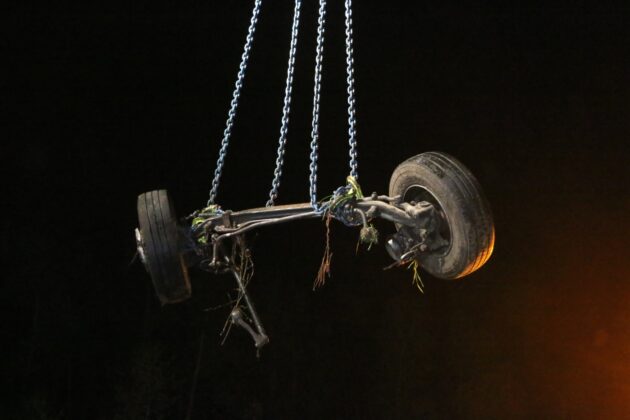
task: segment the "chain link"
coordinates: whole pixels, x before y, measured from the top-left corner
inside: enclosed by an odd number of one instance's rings
[[[298,36],[301,0],[295,0],[295,4],[288,63],[283,112],[281,123],[280,135],[273,181],[266,206],[273,206],[274,202],[277,197],[282,175],[282,171],[286,146],[289,121],[292,92],[292,88],[294,76],[295,58]]]
[[[312,140],[310,145],[311,149],[310,158],[310,196],[311,206],[318,211],[317,198],[317,169],[318,151],[319,129],[320,104],[321,88],[321,79],[323,56],[325,28],[326,0],[319,0],[319,13],[317,33],[316,60],[314,82],[313,111],[312,116],[312,127],[311,136]]]
[[[352,0],[345,0],[345,23],[346,45],[347,83],[348,105],[348,116],[349,130],[348,128],[350,151],[349,150],[350,162],[350,175],[358,180],[358,158],[356,134],[356,107],[355,96],[354,73],[353,29],[352,28]]]
[[[240,95],[254,37],[256,26],[260,12],[261,0],[255,0],[244,48],[241,58],[237,79],[233,93],[227,120],[220,149],[211,189],[209,195],[208,206],[214,204],[218,190],[220,179],[224,165],[232,129],[236,115]]]

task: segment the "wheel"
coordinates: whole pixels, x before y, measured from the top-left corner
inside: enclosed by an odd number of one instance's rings
[[[455,279],[468,275],[481,267],[489,258],[493,252],[495,234],[491,210],[476,179],[466,167],[450,155],[439,152],[426,152],[413,157],[400,164],[394,171],[390,180],[389,192],[390,196],[400,195],[403,202],[418,202],[426,201],[433,204],[439,216],[439,226],[436,233],[440,246],[418,254],[417,260],[421,267],[432,275],[442,279]]]
[[[180,236],[176,220],[173,204],[166,190],[155,190],[138,195],[137,205],[139,224],[139,228],[136,234],[140,256],[151,277],[154,288],[159,299],[162,304],[168,304],[180,302],[190,297],[191,289],[187,269],[182,256]]]

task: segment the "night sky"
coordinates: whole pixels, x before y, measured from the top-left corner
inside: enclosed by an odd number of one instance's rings
[[[493,210],[496,229],[495,254],[482,269],[459,281],[443,281],[423,273],[424,295],[412,285],[412,272],[402,269],[382,270],[392,262],[381,245],[355,253],[358,230],[332,224],[332,275],[323,288],[311,291],[324,249],[325,225],[317,219],[262,229],[249,236],[256,268],[250,289],[271,340],[258,360],[250,336],[235,328],[221,347],[219,334],[230,309],[222,306],[235,286],[231,278],[192,270],[193,297],[185,303],[160,307],[144,267],[135,261],[136,195],[148,190],[169,189],[180,217],[205,206],[253,1],[238,0],[161,6],[136,4],[6,8],[2,13],[3,76],[3,208],[1,244],[4,272],[1,288],[2,338],[0,417],[8,419],[149,419],[418,418],[439,419],[572,418],[630,418],[630,181],[628,166],[630,155],[630,8],[590,9],[575,1],[570,7],[536,7],[509,1],[499,8],[457,7],[424,3],[355,2],[355,49],[360,182],[364,192],[386,193],[391,172],[404,159],[426,151],[443,151],[460,159],[479,179]],[[218,199],[223,208],[238,210],[264,205],[271,185],[280,123],[293,3],[264,1]],[[319,191],[322,198],[343,183],[348,172],[343,2],[329,2],[322,96]],[[279,204],[308,201],[308,170],[317,2],[303,3],[285,170]],[[382,237],[394,231],[392,223],[378,222]],[[200,375],[191,401],[192,379],[196,364]]]

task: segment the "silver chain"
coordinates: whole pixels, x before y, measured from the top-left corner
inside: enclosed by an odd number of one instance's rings
[[[224,131],[216,167],[207,205],[213,205],[215,200],[226,156],[232,129],[236,115],[238,104],[252,45],[254,39],[254,35],[260,11],[261,0],[255,0],[244,48],[241,58],[237,79],[233,93],[225,129]]]
[[[245,45],[234,90],[215,171],[208,205],[214,204],[217,193],[230,139],[249,58],[259,15],[262,0],[255,0]],[[317,36],[315,79],[311,138],[310,169],[310,193],[311,205],[317,209],[317,173],[321,80],[324,44],[326,0],[320,0]],[[274,177],[266,206],[272,206],[278,195],[284,159],[289,120],[291,97],[294,74],[295,55],[297,44],[301,0],[295,0],[295,6],[288,65],[282,121]],[[358,158],[356,132],[356,106],[354,72],[354,60],[352,18],[352,0],[345,0],[346,69],[347,77],[348,129],[350,152],[350,176],[358,179]]]
[[[288,63],[287,76],[285,88],[284,104],[277,155],[276,164],[272,186],[266,206],[273,206],[275,200],[278,196],[278,190],[280,185],[282,174],[282,168],[284,163],[284,159],[289,121],[292,90],[294,75],[295,58],[298,36],[301,0],[295,0],[295,4]]]
[[[345,0],[345,20],[346,48],[347,80],[348,108],[348,116],[349,130],[348,128],[350,151],[349,150],[350,162],[350,175],[358,180],[358,159],[356,133],[356,116],[354,74],[354,62],[352,16],[352,0]]]
[[[322,64],[323,60],[324,39],[325,29],[326,0],[319,0],[319,13],[317,33],[316,60],[314,82],[313,111],[312,116],[312,127],[311,136],[312,140],[310,144],[311,149],[310,158],[310,196],[311,206],[316,210],[318,209],[317,200],[317,170],[318,150],[319,128],[321,81]]]

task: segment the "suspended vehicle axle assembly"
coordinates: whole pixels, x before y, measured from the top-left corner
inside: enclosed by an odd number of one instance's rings
[[[428,152],[409,159],[398,166],[391,177],[388,195],[373,194],[364,198],[358,189],[335,203],[335,196],[319,208],[315,208],[309,203],[272,206],[238,211],[223,211],[217,206],[210,206],[195,212],[181,221],[176,218],[172,201],[167,191],[159,190],[144,193],[138,196],[139,227],[136,231],[137,249],[143,263],[151,276],[156,293],[163,305],[180,302],[192,296],[188,268],[194,266],[215,273],[231,272],[240,291],[228,318],[231,324],[240,326],[250,333],[258,349],[269,341],[247,289],[251,268],[251,255],[245,239],[246,233],[262,227],[305,219],[331,217],[351,226],[358,226],[365,230],[370,230],[370,220],[378,218],[395,223],[396,232],[385,240],[385,247],[395,263],[403,264],[415,261],[421,268],[438,278],[455,279],[468,275],[482,266],[490,257],[494,242],[494,229],[490,209],[477,182],[470,172],[456,159],[443,153]],[[243,313],[242,302],[250,316]]]

